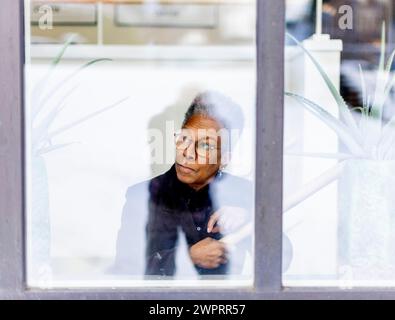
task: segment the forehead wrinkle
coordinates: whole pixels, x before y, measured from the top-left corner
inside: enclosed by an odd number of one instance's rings
[[[220,142],[221,138],[218,133],[223,127],[217,120],[203,114],[197,114],[192,116],[189,120],[182,128],[188,130],[190,135],[192,135],[193,139],[203,140],[212,139]]]
[[[186,127],[182,129],[185,130],[195,138],[196,138],[200,141],[201,140],[205,140],[209,139],[216,140],[221,138],[221,136],[219,135],[217,130],[210,128],[211,129],[194,128]]]
[[[223,126],[218,123],[219,122],[214,119],[203,115],[193,115],[189,120],[183,127],[184,128],[198,129],[213,130],[217,131],[223,128]]]

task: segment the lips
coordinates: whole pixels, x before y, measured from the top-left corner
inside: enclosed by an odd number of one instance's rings
[[[182,173],[185,174],[190,174],[195,172],[195,170],[191,168],[181,165],[177,163],[176,165],[178,170]]]

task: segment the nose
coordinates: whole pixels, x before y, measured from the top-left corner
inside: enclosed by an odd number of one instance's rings
[[[184,149],[183,154],[184,157],[189,161],[194,161],[195,159],[196,154],[195,151],[195,147],[194,143],[191,143],[188,147]]]

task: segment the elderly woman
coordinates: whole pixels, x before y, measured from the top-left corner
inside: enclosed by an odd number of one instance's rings
[[[235,272],[240,273],[247,249],[252,249],[251,237],[247,238],[230,254],[226,244],[221,240],[226,233],[235,230],[250,218],[253,199],[253,188],[249,181],[222,172],[230,158],[231,147],[243,128],[243,115],[238,105],[226,97],[216,92],[205,92],[196,97],[187,111],[180,131],[175,134],[176,156],[174,165],[165,173],[150,180],[128,188],[127,199],[124,209],[121,228],[118,234],[116,267],[127,272],[140,263],[138,250],[135,237],[138,233],[139,217],[148,216],[144,220],[145,238],[144,273],[148,276],[174,276],[176,268],[175,258],[180,234],[185,235],[189,256],[199,275],[223,275],[229,273],[229,267],[233,264]]]

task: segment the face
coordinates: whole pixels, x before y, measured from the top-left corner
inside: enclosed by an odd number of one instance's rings
[[[193,115],[182,129],[181,138],[177,139],[176,164],[175,166],[178,179],[182,182],[197,190],[208,184],[215,176],[221,165],[221,140],[218,133],[222,128],[218,122],[212,118],[201,115]]]

